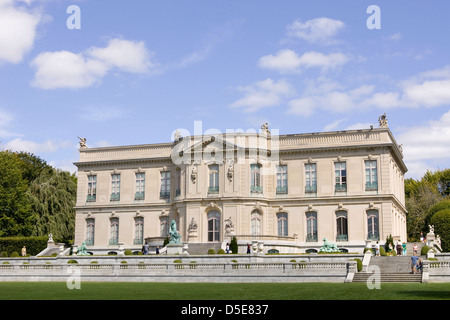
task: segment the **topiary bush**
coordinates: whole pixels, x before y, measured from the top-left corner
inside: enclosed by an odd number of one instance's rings
[[[427,255],[427,254],[430,249],[430,247],[426,245],[424,245],[421,250],[421,255]]]
[[[217,252],[217,254],[225,254],[225,251],[223,249],[219,249]]]
[[[213,249],[209,249],[207,253],[210,254],[215,254],[215,250]]]
[[[125,255],[133,255],[133,253],[130,249],[126,249],[124,252]]]
[[[230,244],[230,250],[233,254],[237,254],[238,252],[238,245],[236,237],[234,236],[231,241]]]
[[[10,257],[20,257],[19,253],[17,252],[13,252]]]

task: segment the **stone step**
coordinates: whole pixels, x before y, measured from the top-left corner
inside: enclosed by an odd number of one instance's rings
[[[391,282],[405,282],[410,283],[408,282],[421,283],[422,281],[422,274],[395,273],[385,274],[387,273],[381,273],[380,276],[380,282],[384,283]],[[371,273],[360,272],[354,275],[353,282],[366,282],[370,276],[372,281],[373,280],[375,279],[374,275]]]
[[[221,248],[221,243],[216,243],[213,242],[209,243],[189,243],[187,253],[192,254],[204,255],[208,254],[208,250],[210,249],[214,249],[215,253]]]

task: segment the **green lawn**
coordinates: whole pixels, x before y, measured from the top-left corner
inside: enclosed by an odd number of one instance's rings
[[[332,284],[328,283],[231,283],[224,284],[210,283],[116,283],[81,282],[81,289],[68,289],[65,282],[0,282],[0,300],[129,300],[136,300],[141,299],[154,300],[302,300],[430,300],[450,299],[450,283],[435,284],[381,283],[381,289],[368,289],[365,283]]]

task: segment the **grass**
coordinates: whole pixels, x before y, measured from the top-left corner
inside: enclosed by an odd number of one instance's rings
[[[450,300],[450,283],[423,284],[419,283],[381,283],[381,289],[368,289],[365,283],[266,283],[136,283],[114,282],[82,282],[80,289],[68,289],[65,282],[0,282],[0,300],[276,300]]]

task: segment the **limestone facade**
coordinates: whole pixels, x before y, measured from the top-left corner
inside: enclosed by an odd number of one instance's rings
[[[175,134],[175,142],[141,145],[91,148],[84,145],[79,149],[80,159],[75,164],[78,168],[78,183],[76,213],[75,246],[85,242],[89,251],[115,251],[120,246],[136,251],[140,250],[145,239],[161,239],[167,236],[170,221],[175,220],[184,243],[221,243],[235,236],[241,243],[256,240],[265,241],[264,251],[275,249],[281,252],[307,252],[320,249],[324,238],[351,252],[361,252],[369,240],[383,243],[388,235],[406,242],[406,215],[404,191],[404,175],[407,170],[401,149],[387,126],[371,129],[301,134],[275,135],[263,126],[261,132],[187,136],[182,138]]]

